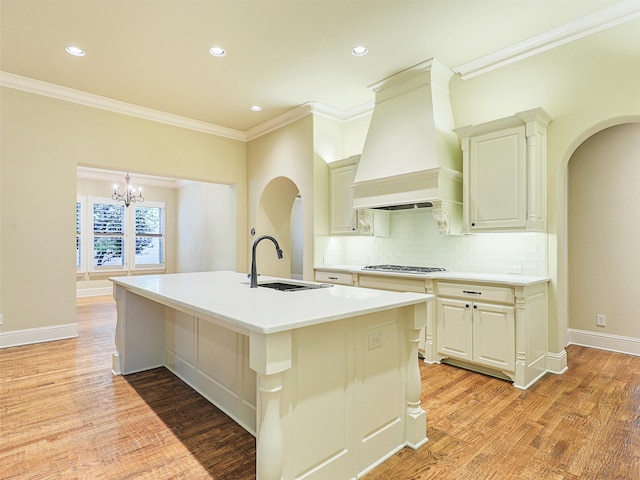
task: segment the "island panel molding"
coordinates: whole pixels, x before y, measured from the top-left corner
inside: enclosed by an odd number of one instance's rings
[[[282,479],[347,479],[358,478],[404,447],[418,448],[426,442],[426,412],[420,407],[421,383],[418,365],[418,341],[426,319],[427,302],[434,298],[430,295],[369,290],[343,286],[288,292],[264,288],[250,288],[245,275],[233,272],[196,273],[113,278],[118,317],[116,328],[116,349],[113,362],[115,374],[127,374],[164,365],[256,437],[257,447],[256,467],[258,480]]]

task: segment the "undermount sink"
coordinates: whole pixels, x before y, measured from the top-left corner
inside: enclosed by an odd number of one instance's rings
[[[258,284],[259,287],[269,288],[280,291],[291,292],[297,291],[330,287],[333,285],[329,284],[304,284],[275,281],[273,282],[267,282]]]

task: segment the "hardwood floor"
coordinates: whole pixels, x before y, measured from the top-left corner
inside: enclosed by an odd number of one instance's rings
[[[111,375],[111,354],[114,348],[115,304],[109,297],[78,299],[79,339],[0,350],[0,479],[215,479],[242,480],[255,478],[255,439],[164,368],[122,377]],[[564,375],[547,375],[526,392],[514,388],[510,383],[446,365],[422,365],[423,407],[427,412],[429,442],[419,450],[404,449],[365,476],[365,480],[399,480],[574,479],[599,480],[640,478],[640,357],[573,346],[567,348],[570,368]]]

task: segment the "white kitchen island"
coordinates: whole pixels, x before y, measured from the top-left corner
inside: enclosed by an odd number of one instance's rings
[[[236,272],[201,272],[193,273],[112,278],[117,306],[116,349],[113,355],[113,373],[123,375],[165,366],[255,436],[257,440],[257,476],[259,480],[286,479],[353,479],[359,477],[405,446],[417,448],[426,442],[426,414],[420,406],[421,382],[418,361],[419,334],[425,323],[427,302],[432,295],[393,292],[338,286],[291,292],[278,291],[263,287],[250,288],[247,276]],[[260,276],[260,283],[276,280]]]

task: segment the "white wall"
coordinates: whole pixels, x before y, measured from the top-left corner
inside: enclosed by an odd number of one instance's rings
[[[177,226],[177,249],[176,272],[212,271],[217,270],[236,270],[236,250],[237,242],[235,225],[236,219],[236,189],[232,186],[197,182],[193,182],[178,189],[177,199],[178,203]]]

